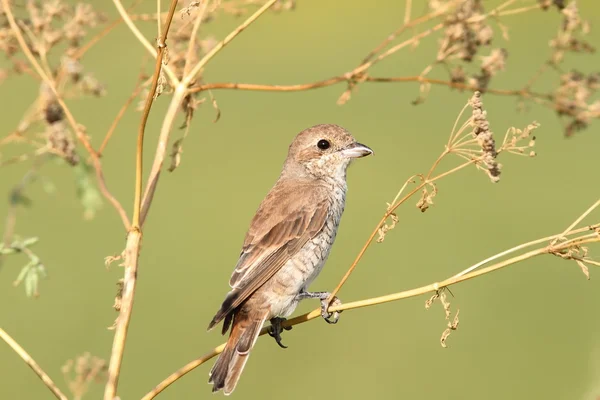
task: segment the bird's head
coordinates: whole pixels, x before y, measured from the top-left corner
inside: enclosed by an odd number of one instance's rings
[[[349,132],[340,126],[332,124],[320,124],[304,130],[297,135],[289,148],[288,156],[284,168],[284,172],[300,174],[308,174],[314,177],[324,179],[345,179],[347,166],[355,159],[373,154],[372,150],[367,146],[357,142]]]

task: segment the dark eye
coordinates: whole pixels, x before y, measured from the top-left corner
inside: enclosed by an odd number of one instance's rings
[[[330,147],[330,143],[328,140],[322,139],[317,143],[317,146],[319,149],[324,150],[328,149]]]

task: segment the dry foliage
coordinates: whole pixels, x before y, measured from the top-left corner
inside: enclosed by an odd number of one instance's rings
[[[504,154],[534,156],[535,132],[539,125],[534,122],[524,128],[508,127],[503,137],[494,135],[481,99],[487,95],[509,96],[552,109],[564,122],[566,137],[585,129],[600,116],[600,102],[597,95],[600,79],[597,72],[564,71],[563,64],[572,53],[593,53],[594,47],[584,38],[591,28],[580,14],[576,1],[550,0],[524,1],[506,0],[493,7],[481,0],[429,0],[424,15],[413,17],[413,0],[406,0],[404,23],[381,42],[354,69],[316,82],[292,85],[204,82],[203,72],[215,55],[266,12],[292,12],[297,5],[291,0],[237,0],[165,1],[165,8],[158,0],[156,14],[136,14],[137,1],[127,10],[119,0],[112,0],[120,17],[112,22],[94,10],[93,2],[73,4],[63,0],[19,2],[0,0],[0,48],[11,66],[0,70],[0,83],[14,75],[28,74],[40,85],[17,127],[0,139],[0,148],[25,142],[31,150],[5,160],[0,151],[0,166],[31,162],[31,169],[13,189],[0,252],[0,257],[23,253],[28,259],[15,283],[23,282],[28,296],[39,295],[39,282],[47,270],[31,247],[38,238],[21,238],[15,234],[17,207],[29,204],[24,190],[35,180],[42,179],[36,171],[51,160],[58,160],[74,173],[85,217],[90,218],[106,199],[119,215],[128,234],[126,247],[119,257],[107,257],[107,263],[121,259],[125,277],[118,281],[114,307],[119,314],[113,327],[115,335],[111,356],[107,362],[86,354],[68,362],[62,370],[73,397],[81,399],[93,381],[106,381],[105,400],[116,399],[122,358],[134,302],[140,246],[144,224],[167,156],[171,157],[169,172],[182,165],[183,145],[196,112],[209,103],[219,120],[220,112],[214,91],[227,89],[257,91],[304,91],[343,83],[345,87],[337,104],[347,103],[363,83],[417,82],[420,86],[414,104],[424,104],[435,85],[473,93],[459,114],[440,154],[427,172],[410,177],[387,206],[380,221],[331,296],[341,289],[373,241],[381,243],[400,222],[395,210],[410,200],[424,213],[434,204],[439,180],[472,165],[494,182],[500,181]],[[600,223],[580,225],[600,203],[599,199],[562,233],[519,245],[493,256],[445,280],[411,290],[329,307],[332,312],[364,307],[433,292],[425,307],[429,308],[438,299],[445,311],[446,328],[439,341],[446,348],[449,334],[458,328],[458,309],[453,316],[447,296],[449,286],[540,255],[552,255],[574,262],[589,279],[589,266],[600,264],[590,257],[590,245],[600,241]],[[79,123],[67,105],[85,96],[99,97],[109,95],[100,79],[103,71],[92,71],[84,62],[85,54],[122,22],[126,24],[154,62],[143,62],[139,78],[97,150],[90,144],[90,136],[102,137]],[[511,66],[508,47],[494,47],[500,36],[508,46],[510,17],[519,13],[556,12],[556,35],[548,40],[548,58],[520,89],[494,88],[495,77]],[[138,134],[134,211],[130,218],[109,190],[102,171],[101,156],[107,151],[121,119],[133,104],[142,117]],[[438,40],[431,62],[413,76],[381,77],[370,75],[371,67],[407,48],[416,48],[424,40]],[[149,175],[144,187],[142,157],[146,122],[154,100],[161,95],[170,97]],[[190,362],[159,384],[143,398],[150,400],[171,384],[221,351],[220,345],[202,357]],[[0,336],[28,363],[58,399],[66,396],[14,340],[0,328]],[[245,21],[220,41],[209,30],[224,13],[240,17]],[[156,24],[157,31],[155,44],[140,32],[139,24]],[[319,317],[319,309],[283,323],[287,327]],[[183,119],[184,134],[178,138],[170,138],[177,117]],[[460,163],[440,172],[440,161],[450,156]],[[533,86],[542,81],[553,88],[545,93],[536,91]],[[429,77],[438,69],[448,75],[446,80]],[[43,181],[46,191],[53,188]]]

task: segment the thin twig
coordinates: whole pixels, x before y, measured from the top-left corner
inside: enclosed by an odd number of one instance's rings
[[[405,9],[405,17],[404,24],[399,28],[389,35],[377,46],[366,55],[361,64],[365,64],[371,60],[378,53],[397,37],[410,28],[419,25],[444,14],[451,7],[459,3],[460,0],[450,3],[446,4],[434,12],[425,15],[419,18],[417,18],[411,21],[406,21],[406,15],[409,15],[410,11]],[[407,4],[408,7],[408,1]]]
[[[412,0],[406,0],[405,8],[404,23],[405,25],[408,24],[411,19],[412,5]]]
[[[55,397],[61,400],[68,400],[67,396],[63,393],[46,373],[42,369],[32,357],[6,332],[0,327],[0,336],[21,358],[36,374],[43,382],[49,390],[53,393]]]
[[[98,156],[101,157],[107,145],[120,121],[124,116],[127,110],[132,103],[142,90],[144,86],[142,83],[143,79],[143,74],[140,74],[140,78],[136,84],[135,89],[125,102],[119,111],[112,123],[104,138],[102,143],[98,151]]]
[[[138,134],[136,153],[136,175],[133,216],[131,229],[129,230],[125,252],[125,265],[124,280],[121,306],[116,326],[108,372],[108,380],[105,387],[104,400],[112,400],[116,397],[118,384],[127,335],[132,313],[137,279],[137,271],[139,263],[139,253],[142,235],[140,220],[141,196],[142,192],[143,154],[143,143],[146,124],[153,102],[163,61],[163,56],[166,46],[166,39],[177,4],[177,0],[171,0],[169,11],[162,34],[157,45],[158,48],[155,69],[152,79],[151,87],[146,101]]]
[[[568,233],[569,232],[600,205],[600,199],[599,199],[591,206],[581,215],[567,228],[565,230],[562,234],[561,236],[557,237],[553,240],[552,245],[556,244],[557,241],[561,239],[561,237]]]
[[[204,0],[200,6],[200,8],[197,13],[196,19],[194,22],[190,36],[185,62],[183,76],[187,76],[191,67],[192,61],[194,59],[193,55],[195,51],[195,45],[197,38],[197,34],[209,4],[209,0]]]
[[[157,50],[154,48],[137,27],[130,17],[127,11],[123,6],[120,0],[112,0],[123,20],[140,43],[145,47],[154,58],[156,58],[158,54]],[[176,86],[179,82],[179,81],[176,75],[173,71],[168,65],[164,65],[163,68],[170,80],[172,86]]]
[[[332,290],[328,301],[331,302],[335,296],[341,289],[355,269],[381,228],[398,207],[404,203],[414,195],[419,192],[428,185],[442,178],[468,166],[476,162],[476,160],[470,160],[450,170],[431,178],[432,174],[439,163],[449,152],[446,149],[436,160],[423,181],[401,199],[390,205],[359,252],[355,259],[333,291]]]
[[[419,75],[414,76],[390,77],[375,77],[367,76],[363,82],[383,83],[398,82],[417,82],[445,86],[456,89],[472,91],[478,91],[492,94],[508,96],[514,96],[528,98],[538,98],[544,100],[551,100],[552,95],[529,91],[522,89],[509,90],[503,89],[484,89],[477,86],[438,79],[427,78]],[[225,89],[229,89],[249,91],[262,91],[289,92],[302,91],[316,89],[334,85],[343,82],[347,82],[351,73],[329,78],[325,80],[305,84],[285,85],[272,85],[237,83],[211,83],[199,85],[190,89],[190,92],[201,92],[206,90]]]
[[[218,53],[237,36],[257,19],[273,5],[278,0],[268,0],[267,2],[235,29],[224,39],[215,46],[197,63],[189,74],[182,79],[182,82],[187,86],[194,80],[196,76],[203,67]]]

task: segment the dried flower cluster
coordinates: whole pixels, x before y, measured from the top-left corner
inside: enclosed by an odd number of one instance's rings
[[[490,178],[494,183],[500,180],[500,166],[496,159],[498,154],[496,150],[495,142],[487,116],[487,112],[483,109],[483,105],[480,92],[476,92],[470,100],[470,105],[472,109],[472,115],[471,124],[473,128],[472,135],[476,138],[477,142],[481,148],[481,160],[479,165],[483,165]]]
[[[551,63],[558,64],[563,61],[566,52],[583,53],[591,53],[595,51],[594,47],[582,38],[591,31],[589,22],[582,19],[580,15],[579,10],[575,1],[571,1],[565,8],[563,2],[559,3],[564,7],[557,6],[564,17],[563,22],[559,28],[557,34],[549,43],[549,45],[553,52],[551,59]]]
[[[484,170],[493,182],[499,182],[501,173],[501,165],[497,160],[499,154],[503,152],[534,157],[535,153],[532,149],[535,144],[535,138],[531,133],[540,125],[534,122],[523,129],[511,128],[507,130],[503,141],[500,147],[497,146],[486,112],[483,106],[481,93],[476,91],[469,100],[468,105],[472,110],[472,115],[457,131],[452,133],[450,140],[447,146],[448,152],[456,154],[463,158],[472,162],[480,169]],[[466,130],[470,127],[471,131]]]
[[[100,384],[105,382],[107,378],[108,363],[99,357],[93,356],[88,352],[78,356],[74,360],[70,359],[62,366],[61,371],[70,391],[75,399],[81,399],[89,390],[90,383],[96,383]]]
[[[484,17],[485,13],[482,0],[467,0],[460,3],[455,11],[446,16],[444,22],[446,27],[443,38],[440,41],[436,61],[443,62],[453,59],[458,59],[469,62],[473,60],[481,46],[488,46],[491,42],[494,34],[493,30]],[[429,7],[432,11],[436,11],[446,6],[448,2],[438,1],[429,1]]]
[[[600,99],[594,99],[600,88],[600,73],[597,72],[585,75],[577,71],[573,71],[560,76],[560,84],[553,94],[553,100],[557,115],[569,118],[565,131],[566,136],[571,136],[576,132],[585,129],[592,120],[600,117]]]
[[[450,308],[451,305],[447,298],[447,292],[449,292],[449,288],[443,287],[436,291],[425,303],[425,308],[429,309],[438,298],[443,307],[445,314],[445,318],[448,322],[447,323],[447,328],[443,332],[440,338],[440,343],[442,347],[446,348],[447,346],[446,342],[448,338],[453,331],[457,330],[459,323],[459,314],[460,310],[457,310],[452,320],[450,320],[451,314],[452,314]]]
[[[459,3],[452,12],[446,14],[444,21],[445,29],[442,37],[439,42],[435,63],[429,66],[425,71],[429,73],[435,64],[447,65],[450,76],[450,81],[454,84],[468,85],[484,92],[493,77],[505,69],[508,52],[505,48],[492,48],[487,55],[480,55],[482,48],[490,46],[494,37],[494,32],[481,0],[466,0]],[[453,3],[449,1],[430,0],[429,7],[433,12],[444,9]],[[467,65],[473,62],[477,55],[480,61],[479,68],[470,74],[467,70]],[[498,22],[505,38],[508,37],[506,27]]]

